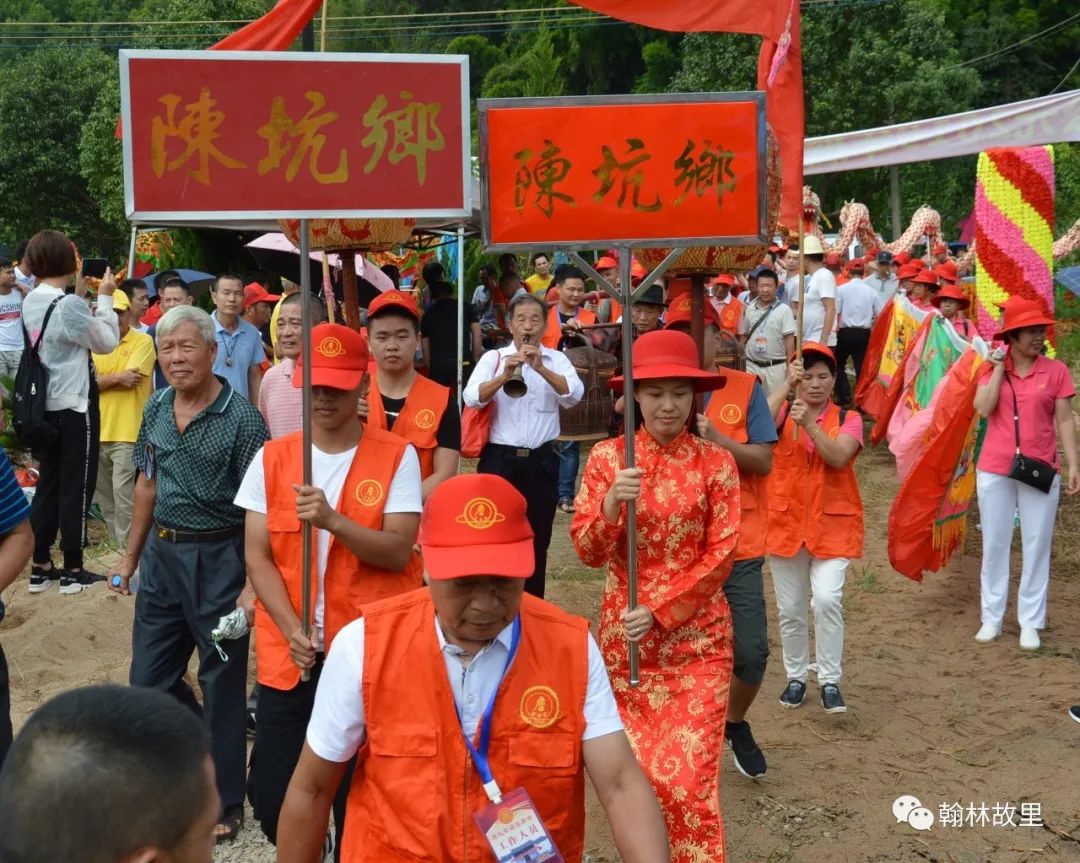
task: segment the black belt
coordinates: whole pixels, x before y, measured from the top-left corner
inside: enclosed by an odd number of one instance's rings
[[[534,455],[538,455],[548,453],[554,451],[554,442],[548,442],[535,449],[514,447],[500,444],[490,443],[487,445],[508,456],[515,458],[528,458]]]
[[[155,523],[155,531],[158,538],[164,541],[172,543],[208,543],[234,537],[240,535],[244,529],[243,525],[208,531],[192,531],[169,528]]]
[[[786,359],[778,359],[767,361],[758,361],[749,357],[746,357],[746,361],[760,367],[771,367],[788,362]]]
[[[837,328],[840,330],[846,329],[853,330],[869,331],[873,328],[869,326],[854,326],[845,325]]]

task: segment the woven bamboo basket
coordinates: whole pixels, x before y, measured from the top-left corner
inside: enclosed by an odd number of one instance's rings
[[[384,251],[399,247],[410,241],[415,223],[415,219],[314,219],[309,221],[310,246],[312,250],[334,250]],[[299,247],[299,220],[284,220],[279,223],[284,234],[295,246]]]
[[[574,441],[597,440],[607,438],[613,410],[613,398],[609,382],[616,372],[617,362],[615,357],[590,345],[566,348],[564,353],[574,366],[585,388],[582,400],[572,408],[560,409],[560,440]]]

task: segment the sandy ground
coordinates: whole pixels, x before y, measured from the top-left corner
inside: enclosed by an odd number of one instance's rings
[[[761,695],[749,718],[769,761],[768,777],[755,782],[738,775],[725,754],[722,787],[730,860],[749,863],[861,863],[865,861],[941,861],[945,863],[1013,863],[1080,859],[1080,793],[1074,778],[1080,747],[1080,727],[1066,716],[1067,706],[1080,701],[1076,659],[1080,658],[1080,584],[1069,548],[1080,501],[1064,502],[1050,596],[1051,619],[1039,654],[1024,654],[1017,647],[1015,587],[1003,638],[986,647],[972,641],[978,626],[978,534],[972,517],[967,555],[920,586],[892,572],[887,564],[885,526],[897,481],[887,452],[868,452],[859,460],[867,508],[867,556],[849,570],[845,602],[847,623],[843,691],[851,710],[843,717],[823,713],[812,683],[806,705],[795,711],[783,710],[776,701],[784,685],[771,584],[767,583],[773,657]],[[10,610],[0,635],[11,669],[14,720],[17,727],[39,703],[62,690],[87,683],[125,680],[129,658],[132,603],[97,587],[77,597],[30,596],[22,579],[4,597]],[[602,577],[578,563],[567,536],[567,515],[558,515],[549,568],[550,598],[572,611],[592,617],[598,607]],[[921,834],[891,815],[893,801],[902,794],[914,795],[938,818],[942,803],[975,807],[962,826],[935,825]],[[238,842],[218,850],[219,861],[273,861],[273,853],[250,822]],[[590,800],[587,848],[593,863],[618,860],[601,809]],[[994,807],[1002,820],[1025,804],[1038,804],[1045,827],[993,827]],[[989,826],[979,826],[985,803]]]

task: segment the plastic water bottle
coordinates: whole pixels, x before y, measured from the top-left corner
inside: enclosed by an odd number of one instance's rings
[[[138,592],[139,586],[139,576],[137,572],[131,577],[128,585],[130,593],[134,595]],[[110,584],[114,587],[120,587],[122,583],[122,577],[118,574],[113,574],[110,578]]]

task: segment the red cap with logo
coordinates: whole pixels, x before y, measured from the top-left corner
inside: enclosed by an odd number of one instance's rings
[[[380,311],[389,308],[394,308],[404,312],[419,321],[419,312],[415,301],[409,295],[397,290],[391,290],[381,294],[370,302],[367,312],[368,321]]]
[[[243,308],[246,309],[257,303],[262,302],[275,303],[280,299],[280,295],[273,295],[269,293],[259,283],[250,283],[244,287],[244,293]]]
[[[360,333],[344,325],[327,323],[316,326],[311,332],[312,355],[311,376],[312,387],[326,387],[342,390],[353,390],[358,388],[368,368],[368,350],[367,343]],[[299,362],[293,374],[293,387],[302,387],[302,370]]]
[[[535,566],[533,532],[526,516],[526,499],[503,477],[487,474],[459,474],[440,483],[427,500],[421,520],[419,537],[425,569],[432,581],[478,576],[496,576],[524,579],[532,575]]]
[[[664,317],[665,329],[677,324],[688,323],[692,321],[692,299],[690,293],[677,293],[673,299],[669,293],[669,305]],[[706,298],[704,304],[705,322],[714,324],[719,328],[721,324],[720,317],[712,303]]]
[[[738,283],[734,275],[728,274],[721,274],[715,277],[715,284],[721,284],[733,287]]]

